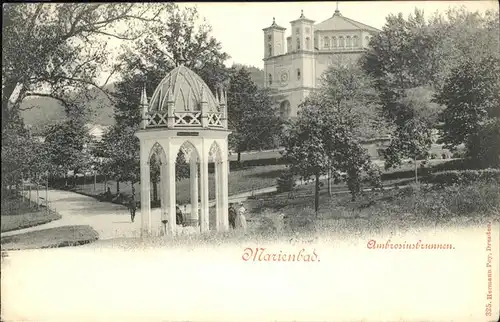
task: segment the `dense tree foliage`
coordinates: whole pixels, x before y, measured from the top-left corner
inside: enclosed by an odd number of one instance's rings
[[[498,51],[498,12],[490,11],[483,15],[460,9],[450,9],[444,15],[436,14],[426,21],[422,11],[417,10],[405,20],[402,14],[388,16],[386,24],[381,32],[372,39],[369,50],[362,60],[363,67],[375,80],[375,85],[386,118],[395,125],[392,145],[387,151],[388,167],[399,165],[403,158],[415,158],[415,156],[424,156],[430,147],[430,140],[432,129],[437,127],[440,112],[445,108],[442,101],[437,105],[432,96],[441,91],[451,72],[459,66],[463,66],[462,62],[493,53]]]
[[[440,128],[442,133],[442,140],[448,147],[452,149],[461,144],[466,144],[469,157],[476,159],[479,165],[485,167],[491,166],[500,167],[499,139],[500,101],[500,55],[465,61],[460,65],[453,69],[445,84],[436,96],[436,101],[447,107],[441,114],[442,124]]]
[[[282,128],[282,121],[279,117],[277,110],[277,105],[278,98],[272,90],[264,88],[259,88],[252,79],[249,71],[244,67],[237,68],[233,67],[230,71],[229,87],[227,92],[228,116],[228,126],[233,132],[230,136],[230,146],[238,155],[238,161],[240,160],[241,152],[253,149],[263,149],[275,147]]]

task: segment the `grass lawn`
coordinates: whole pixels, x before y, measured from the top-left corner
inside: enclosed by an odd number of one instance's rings
[[[76,226],[66,226],[35,231],[6,237],[2,237],[1,242],[2,250],[17,250],[28,249],[51,248],[82,245],[98,240],[98,234],[92,227],[85,225],[78,225]]]
[[[228,185],[229,195],[241,193],[276,185],[276,180],[285,169],[286,165],[272,165],[268,166],[258,166],[235,170],[230,171],[228,179]],[[180,204],[190,203],[190,187],[189,178],[177,181],[176,188],[177,202]],[[83,192],[90,195],[95,195],[104,192],[104,183],[97,183],[95,191],[93,183],[90,182],[86,184],[77,186],[77,192]],[[209,173],[209,199],[215,199],[215,178],[213,173]],[[131,185],[127,183],[120,183],[120,192],[127,195],[131,195]],[[112,181],[107,181],[112,193],[116,195],[116,182]],[[136,194],[136,200],[140,201],[140,184],[135,184]]]
[[[350,194],[339,194],[329,197],[325,188],[321,191],[318,215],[314,214],[314,185],[298,187],[293,198],[288,198],[288,194],[271,194],[263,197],[259,200],[249,201],[249,206],[254,214],[274,215],[281,213],[286,215],[287,226],[291,232],[306,231],[347,231],[351,233],[361,233],[390,230],[406,230],[418,227],[426,227],[444,224],[481,224],[491,219],[500,220],[500,187],[494,183],[481,183],[464,186],[447,187],[440,189],[412,183],[408,187],[390,190],[365,192],[353,202]]]
[[[61,218],[61,216],[52,210],[47,211],[45,207],[41,206],[37,209],[35,202],[30,202],[26,199],[19,196],[19,197],[4,199],[2,200],[1,219],[1,232],[5,232],[27,228],[47,223]]]

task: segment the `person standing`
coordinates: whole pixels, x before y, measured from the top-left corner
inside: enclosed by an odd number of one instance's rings
[[[237,214],[236,215],[236,210],[234,206],[234,203],[230,203],[229,206],[228,212],[229,220],[229,224],[232,229],[235,229],[236,227],[235,222]]]
[[[129,200],[128,206],[131,216],[131,221],[134,222],[135,214],[137,206],[136,208],[136,202],[133,196],[131,196]]]
[[[243,204],[243,203],[240,202],[238,206],[237,215],[236,214],[235,225],[236,229],[241,229],[245,231],[246,231],[247,226],[245,214],[246,213],[246,209]]]
[[[176,206],[176,225],[183,225],[184,220],[183,215],[181,208],[177,205]]]

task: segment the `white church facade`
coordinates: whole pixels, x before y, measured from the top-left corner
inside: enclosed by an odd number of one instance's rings
[[[298,105],[320,85],[320,78],[329,66],[340,61],[351,62],[359,59],[368,46],[370,38],[380,31],[375,28],[356,21],[343,16],[337,8],[332,17],[320,23],[315,24],[313,20],[306,18],[303,13],[297,20],[291,21],[291,34],[285,39],[286,28],[277,25],[274,19],[271,26],[263,29],[264,33],[264,67],[266,87],[275,89],[282,99],[280,103],[280,114],[285,118],[297,116]]]

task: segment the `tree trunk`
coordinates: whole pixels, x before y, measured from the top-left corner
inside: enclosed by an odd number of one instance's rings
[[[418,168],[417,159],[415,156],[414,160],[415,166],[415,183],[418,184]]]
[[[331,180],[331,175],[332,171],[330,170],[329,169],[328,176],[328,191],[329,197],[332,197],[332,193]]]
[[[28,203],[31,207],[31,180],[29,180],[28,189]],[[30,178],[30,177],[31,176],[27,177]]]
[[[136,194],[134,182],[129,182],[131,183],[132,191],[132,199],[135,200],[135,192]]]
[[[47,171],[46,185],[45,192],[45,201],[46,209],[46,213],[48,213],[48,190],[49,176],[49,172]]]
[[[96,172],[94,172],[94,180],[93,189],[95,193],[96,190]]]
[[[315,176],[315,212],[316,216],[318,216],[319,202],[320,183],[320,176],[321,175],[317,174]]]
[[[241,153],[239,150],[237,153],[237,162],[239,166],[241,162]]]
[[[21,197],[22,195],[21,201],[21,205],[24,201],[24,177],[25,176],[21,175]]]
[[[39,199],[40,201],[39,194],[39,182],[38,178],[39,179],[38,175],[34,176],[37,178],[36,183],[36,206],[38,211],[39,207]]]
[[[8,123],[9,124],[11,121],[12,114],[10,109],[15,107],[9,102],[9,101],[12,94],[17,86],[17,82],[11,81],[6,81],[4,88],[3,86],[2,95],[2,135]]]
[[[120,182],[118,180],[116,183],[116,194],[117,196],[120,192],[120,184],[119,186]]]
[[[107,189],[107,176],[104,176],[104,193],[106,193]]]

